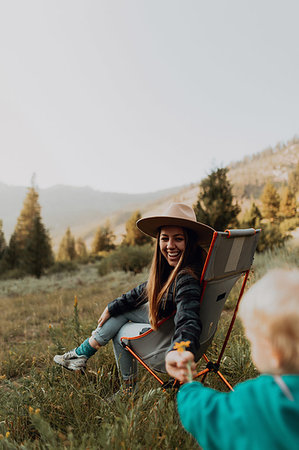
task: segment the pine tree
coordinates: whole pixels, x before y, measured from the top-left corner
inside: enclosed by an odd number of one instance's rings
[[[29,188],[25,199],[23,205],[23,207],[17,220],[17,223],[14,231],[15,235],[16,243],[21,250],[25,249],[26,241],[34,227],[34,222],[36,217],[40,217],[41,209],[38,200],[38,194],[34,187]]]
[[[105,225],[98,228],[94,237],[94,239],[92,245],[92,252],[93,254],[97,254],[100,252],[113,250],[115,247],[114,243],[115,237],[115,236],[111,228],[110,223],[108,220]]]
[[[22,254],[16,240],[16,236],[15,232],[11,235],[8,246],[4,254],[3,259],[3,265],[5,268],[5,270],[8,270],[20,267],[21,263],[21,258]]]
[[[75,249],[77,257],[77,258],[82,260],[86,259],[88,255],[86,247],[84,240],[80,237],[78,237],[75,242]]]
[[[294,171],[291,172],[288,179],[288,186],[291,192],[296,196],[299,190],[299,161],[298,161]]]
[[[240,211],[239,205],[233,202],[232,188],[227,177],[228,168],[220,168],[211,172],[211,174],[200,183],[200,190],[197,202],[194,206],[196,216],[198,221],[206,224],[212,227],[218,231],[222,231],[228,227],[234,227],[238,225],[237,216]]]
[[[283,246],[288,238],[289,237],[280,230],[279,224],[275,223],[266,223],[268,224],[263,224],[262,231],[260,235],[257,247],[257,252],[262,252]]]
[[[261,196],[262,207],[263,217],[270,220],[272,223],[276,219],[279,211],[280,203],[280,198],[278,193],[274,185],[269,181],[265,186],[263,192]]]
[[[34,220],[33,227],[29,236],[26,241],[26,245],[24,250],[23,265],[26,272],[39,278],[42,274],[45,268],[47,268],[53,264],[54,260],[50,242],[50,238],[47,231],[42,223],[39,215],[37,215]]]
[[[8,268],[6,260],[6,257],[8,249],[5,238],[2,228],[2,224],[3,224],[2,220],[0,220],[0,275],[5,272]]]
[[[259,209],[255,203],[256,202],[252,202],[250,209],[246,211],[243,217],[242,226],[248,227],[257,228],[260,226],[261,218],[262,220],[262,215]]]
[[[291,218],[296,216],[296,209],[297,211],[296,204],[296,198],[293,192],[286,186],[287,187],[284,187],[281,194],[280,207],[280,213],[282,217],[287,218]]]
[[[59,261],[72,261],[76,258],[75,241],[74,237],[71,233],[70,227],[68,227],[65,234],[61,240],[58,252],[57,259]]]
[[[122,242],[123,245],[133,246],[138,245],[140,246],[145,244],[149,242],[151,242],[151,238],[143,233],[137,228],[136,223],[141,217],[141,215],[140,211],[135,211],[130,218],[126,223],[126,234]]]
[[[38,199],[39,195],[33,185],[28,191],[23,204],[23,207],[18,218],[14,232],[11,237],[5,259],[10,269],[19,268],[26,272],[34,275],[38,277],[43,273],[44,269],[50,265],[53,261],[53,255],[50,242],[50,238],[42,222],[41,215],[41,208]]]
[[[4,252],[6,248],[7,247],[5,238],[4,233],[2,227],[3,227],[3,223],[1,219],[0,220],[0,260],[3,256]]]

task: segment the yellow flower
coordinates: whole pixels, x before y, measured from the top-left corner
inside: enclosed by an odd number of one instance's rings
[[[49,331],[50,330],[52,329],[52,325],[50,323],[48,327],[49,327]]]
[[[8,438],[10,436],[10,432],[8,431],[7,430],[5,437]]]
[[[29,413],[29,414],[33,414],[34,413],[34,409],[30,406],[28,407]]]
[[[0,380],[2,380],[6,378],[6,375],[5,374],[0,376]]]
[[[35,410],[35,414],[38,415],[40,412],[40,408],[38,408]]]
[[[188,348],[190,345],[190,341],[182,341],[180,342],[176,342],[174,345],[173,349],[178,351],[181,352],[185,351],[187,346]]]
[[[78,302],[77,297],[78,296],[75,296],[74,301],[74,307],[77,307]]]

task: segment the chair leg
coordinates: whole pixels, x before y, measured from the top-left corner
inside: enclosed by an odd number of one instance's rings
[[[131,348],[126,345],[124,345],[125,349],[130,352],[135,359],[137,359],[148,372],[162,385],[164,384],[164,382],[161,378],[157,376],[155,372],[145,363],[144,362]]]
[[[233,387],[230,384],[221,373],[222,372],[219,371],[215,372],[220,378],[228,388],[232,391],[234,391]]]
[[[168,389],[179,389],[179,388],[181,384],[177,379],[173,379],[173,378],[163,383],[162,387],[163,391],[166,391]]]
[[[240,302],[242,298],[245,288],[249,274],[249,270],[247,270],[244,277],[242,285],[237,302],[235,308],[233,316],[225,338],[224,342],[217,361],[217,364],[220,364],[222,358],[228,341],[230,337],[236,318]]]
[[[207,368],[203,370],[199,372],[198,372],[194,378],[199,378],[201,375],[202,377],[206,375],[210,370],[211,369]]]
[[[207,363],[206,369],[205,369],[201,371],[194,377],[195,379],[200,377],[201,375],[201,379],[200,382],[203,383],[207,375],[210,371],[211,370],[209,366],[208,368],[209,361],[210,362],[206,355],[204,354],[203,353],[202,357]]]
[[[218,362],[214,363],[209,360],[205,354],[204,353],[203,357],[207,363],[207,368],[201,371],[196,374],[195,378],[201,377],[201,378],[200,382],[203,384],[205,380],[208,373],[212,372],[216,373],[227,387],[232,391],[234,390],[233,388],[219,370],[219,366]]]
[[[210,369],[206,369],[206,371],[202,376],[200,381],[203,385],[207,376],[210,371]]]

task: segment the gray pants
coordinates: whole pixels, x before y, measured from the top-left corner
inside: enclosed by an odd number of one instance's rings
[[[148,303],[147,303],[133,310],[118,316],[109,318],[101,327],[98,326],[92,333],[92,337],[102,346],[106,345],[111,338],[113,341],[113,345],[116,362],[124,380],[129,380],[136,377],[137,373],[137,365],[136,361],[128,351],[121,345],[120,338],[124,336],[128,337],[137,336],[143,328],[150,328],[148,313]]]

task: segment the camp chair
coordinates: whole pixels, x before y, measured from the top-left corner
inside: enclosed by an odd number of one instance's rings
[[[206,368],[197,374],[197,378],[201,376],[202,383],[209,372],[213,372],[217,374],[230,390],[234,390],[219,370],[221,361],[235,321],[240,301],[244,292],[260,231],[250,228],[251,229],[229,230],[222,232],[214,232],[201,277],[200,315],[202,324],[202,331],[200,337],[200,352],[197,356],[197,362],[202,356],[207,363]],[[177,381],[169,383],[162,380],[156,372],[166,373],[165,364],[165,354],[170,345],[174,331],[174,315],[159,322],[157,330],[150,329],[148,324],[140,324],[141,334],[137,336],[123,336],[121,340],[122,344],[154,377],[164,388],[178,384]],[[216,362],[209,361],[205,353],[212,341],[217,329],[218,323],[226,301],[232,288],[243,275],[243,280],[236,305],[220,353]]]

